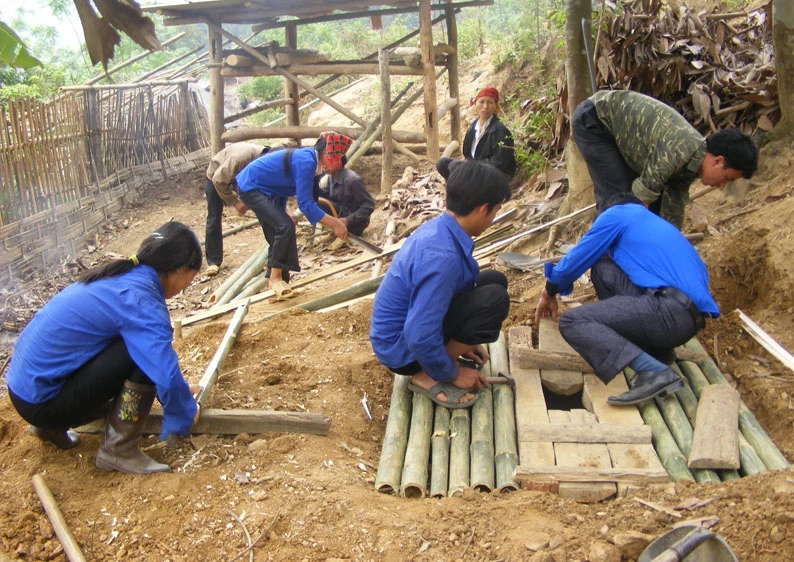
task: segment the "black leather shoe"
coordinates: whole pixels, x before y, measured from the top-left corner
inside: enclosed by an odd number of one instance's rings
[[[651,371],[645,371],[638,373],[636,378],[630,390],[617,396],[612,396],[608,397],[607,402],[614,405],[634,405],[651,399],[656,396],[676,393],[683,388],[683,382],[678,376],[673,369],[669,368],[662,371],[655,372]]]

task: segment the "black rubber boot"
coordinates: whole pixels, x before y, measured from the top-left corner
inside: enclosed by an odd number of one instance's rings
[[[96,466],[101,469],[110,471],[114,470],[126,473],[145,474],[170,471],[170,465],[158,463],[139,450],[138,443],[155,398],[156,390],[153,385],[139,384],[126,380],[107,417],[104,443],[97,453]]]
[[[607,402],[614,405],[631,405],[640,403],[649,400],[658,395],[665,394],[672,394],[679,391],[683,388],[683,382],[672,368],[668,368],[664,370],[656,372],[650,371],[639,372],[630,390],[617,396],[612,396],[608,397]]]
[[[59,448],[65,450],[75,447],[80,443],[80,437],[76,432],[66,429],[44,429],[30,425],[29,432],[43,441],[53,443]]]

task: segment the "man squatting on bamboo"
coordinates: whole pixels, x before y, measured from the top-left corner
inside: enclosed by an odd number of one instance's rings
[[[374,352],[381,363],[397,374],[411,377],[410,390],[427,395],[435,403],[451,408],[471,407],[479,395],[474,395],[486,381],[477,369],[461,366],[457,360],[462,357],[481,365],[490,358],[482,343],[496,341],[509,308],[506,277],[500,272],[490,270],[480,273],[478,264],[472,255],[474,246],[472,238],[482,233],[491,223],[502,205],[511,195],[506,176],[491,165],[471,160],[453,162],[447,183],[446,212],[422,225],[410,236],[395,257],[375,297],[371,320],[370,339]]]
[[[217,275],[223,260],[222,216],[224,204],[235,208],[239,215],[244,215],[249,208],[237,197],[235,176],[248,164],[259,156],[267,153],[271,148],[247,143],[231,143],[211,158],[206,174],[207,180],[205,188],[205,192],[207,203],[207,217],[205,233],[205,241],[207,264],[206,275],[211,276]]]
[[[86,272],[81,279],[54,296],[33,318],[20,335],[15,345],[7,376],[9,398],[20,416],[29,423],[32,434],[63,449],[73,448],[79,441],[78,434],[67,429],[105,417],[105,439],[96,456],[96,466],[101,469],[140,474],[170,471],[169,465],[158,463],[140,450],[138,444],[156,394],[163,407],[161,438],[165,440],[172,435],[188,436],[192,425],[198,420],[200,410],[192,395],[199,390],[198,385],[189,386],[182,374],[172,342],[173,336],[166,300],[175,296],[190,284],[201,267],[202,251],[198,238],[190,228],[178,222],[168,222],[144,239],[136,253],[126,259],[116,259]]]
[[[720,130],[705,138],[676,110],[660,101],[637,92],[616,90],[598,92],[580,104],[574,112],[571,122],[573,138],[585,161],[594,186],[597,209],[601,211],[610,195],[619,192],[631,192],[655,213],[681,229],[689,196],[689,186],[697,176],[704,185],[724,187],[731,181],[741,178],[750,179],[757,168],[758,149],[749,137],[736,128]]]
[[[570,295],[574,281],[589,269],[599,301],[567,310],[559,316],[560,334],[590,365],[605,385],[628,366],[638,373],[628,392],[607,398],[609,403],[623,405],[640,403],[661,394],[678,392],[684,383],[668,365],[675,361],[674,347],[686,342],[705,326],[705,319],[719,317],[719,310],[709,291],[709,276],[705,265],[690,242],[670,223],[651,212],[632,193],[617,193],[610,198],[587,232],[570,252],[555,265],[546,264],[545,274],[547,281],[537,305],[535,322],[548,317],[558,319],[557,294]]]

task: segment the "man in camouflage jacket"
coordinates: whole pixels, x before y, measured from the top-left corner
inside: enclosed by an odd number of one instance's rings
[[[757,168],[758,149],[749,137],[737,129],[721,130],[705,138],[671,107],[651,97],[633,91],[599,91],[578,106],[572,117],[572,135],[586,162],[594,186],[597,209],[602,210],[607,199],[616,192],[631,192],[651,210],[679,228],[683,225],[685,205],[689,202],[689,185],[698,176],[704,185],[723,187],[730,181],[742,178],[749,179]]]

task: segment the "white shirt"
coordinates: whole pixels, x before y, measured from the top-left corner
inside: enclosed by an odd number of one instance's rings
[[[487,128],[493,118],[493,114],[484,124],[478,119],[475,127],[475,137],[471,147],[471,158],[474,158],[476,151],[477,146],[484,132]]]

